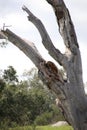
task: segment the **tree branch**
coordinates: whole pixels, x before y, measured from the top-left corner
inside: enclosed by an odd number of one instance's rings
[[[65,100],[65,96],[63,95],[67,95],[65,93],[65,90],[63,90],[64,85],[65,85],[63,80],[63,82],[59,79],[59,75],[54,73],[54,69],[53,72],[51,71],[49,67],[51,66],[47,66],[47,62],[43,59],[36,48],[33,43],[29,42],[26,41],[21,38],[8,29],[5,30],[7,31],[3,30],[2,29],[3,34],[7,37],[9,38],[7,39],[11,42],[26,54],[36,66],[38,69],[39,70],[38,73],[40,77],[48,87],[49,88],[53,90],[58,96],[59,94],[59,98],[62,100]],[[54,86],[54,82],[55,80],[55,84]]]
[[[61,66],[63,64],[64,56],[59,50],[55,48],[52,42],[50,37],[47,32],[43,24],[40,19],[39,19],[35,16],[34,15],[26,6],[23,6],[22,9],[28,13],[28,20],[30,21],[35,25],[39,32],[41,36],[42,40],[42,42],[44,46],[48,51],[51,56],[57,61],[58,61],[58,62]]]
[[[45,0],[50,4],[51,4],[54,10],[57,20],[59,27],[59,31],[64,41],[66,47],[70,49],[73,54],[77,54],[77,51],[76,51],[79,46],[77,40],[77,39],[74,28],[70,15],[68,10],[64,2],[62,1],[64,0]]]
[[[36,66],[38,69],[39,67],[40,62],[46,61],[41,57],[41,56],[36,48],[32,42],[27,42],[18,36],[8,29],[5,30],[7,31],[2,30],[3,34],[8,37],[8,40],[14,44],[16,46],[23,52],[27,55]]]
[[[0,39],[7,39],[7,37],[3,34],[4,33],[0,31]]]

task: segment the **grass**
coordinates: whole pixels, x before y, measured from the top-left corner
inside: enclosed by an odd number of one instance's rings
[[[57,127],[47,126],[43,126],[41,127],[37,127],[37,129],[35,130],[74,130],[69,126],[65,126]]]
[[[49,126],[38,126],[34,129],[32,127],[28,126],[24,127],[22,127],[10,128],[9,130],[73,130],[72,127],[68,126],[55,127]]]

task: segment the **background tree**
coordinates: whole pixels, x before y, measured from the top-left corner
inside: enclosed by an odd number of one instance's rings
[[[42,80],[51,90],[55,92],[58,97],[59,101],[59,106],[60,106],[62,110],[66,120],[73,126],[74,130],[86,130],[87,128],[87,100],[84,89],[82,73],[82,66],[80,53],[79,46],[73,24],[68,10],[63,0],[46,0],[53,8],[57,21],[58,27],[59,25],[59,30],[60,34],[62,37],[63,38],[66,50],[64,54],[63,54],[54,46],[52,41],[45,28],[42,22],[35,16],[34,17],[33,13],[26,7],[24,5],[22,9],[27,12],[28,16],[28,20],[32,22],[35,25],[39,32],[41,36],[43,45],[48,51],[51,56],[65,69],[67,77],[67,82],[64,82],[62,78],[62,81],[61,78],[55,66],[55,65],[50,64],[50,66],[47,61],[45,61],[37,50],[34,44],[29,42],[24,41],[24,40],[9,30],[7,28],[6,31],[3,30],[4,35],[7,36],[9,41],[10,41],[26,54],[32,61],[35,64],[39,71],[38,71],[39,76]]]
[[[18,125],[22,126],[25,125],[31,125],[35,123],[35,124],[40,125],[45,125],[53,123],[56,121],[60,120],[64,120],[64,119],[59,109],[57,109],[57,107],[55,103],[55,100],[56,96],[52,93],[49,92],[47,88],[43,84],[38,77],[38,74],[36,74],[36,69],[32,69],[29,73],[28,71],[27,74],[26,80],[24,80],[18,83],[14,84],[13,85],[13,81],[10,81],[8,85],[7,80],[6,83],[4,79],[0,80],[0,129],[4,127],[8,128],[6,127],[14,127]],[[31,76],[29,76],[27,75],[31,73]],[[28,80],[27,77],[30,77]],[[37,79],[39,80],[36,80]]]
[[[13,83],[18,82],[18,79],[16,73],[17,73],[15,69],[11,66],[9,66],[8,69],[4,70],[4,72],[3,77],[5,81],[9,83]]]

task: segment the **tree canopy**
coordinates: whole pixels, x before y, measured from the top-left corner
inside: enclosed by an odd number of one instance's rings
[[[48,90],[46,86],[43,85],[43,84],[38,77],[38,75],[36,69],[32,69],[31,71],[26,73],[25,78],[26,76],[26,80],[21,81],[16,83],[17,84],[13,84],[13,77],[11,81],[11,77],[8,84],[8,80],[4,80],[4,76],[8,70],[8,69],[3,72],[2,79],[0,79],[0,129],[6,127],[6,129],[9,127],[14,127],[18,125],[22,126],[25,125],[31,125],[35,123],[37,125],[46,125],[54,122],[60,120],[64,120],[64,118],[61,113],[61,112],[57,107],[55,103],[56,96]],[[12,68],[16,71],[12,66],[11,68]],[[14,81],[15,83],[15,79],[14,77]],[[31,74],[31,75],[28,74],[32,73]],[[14,74],[15,76],[15,73]],[[28,77],[30,78],[27,78]]]

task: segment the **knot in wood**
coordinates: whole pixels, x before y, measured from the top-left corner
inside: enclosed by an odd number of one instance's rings
[[[40,65],[40,70],[43,74],[44,78],[48,81],[47,82],[51,83],[51,82],[56,80],[62,82],[60,83],[64,83],[63,80],[59,74],[58,70],[56,66],[53,62],[49,61],[45,62],[41,62]]]
[[[64,17],[64,13],[63,10],[58,10],[55,12],[58,19],[59,20],[63,18]]]

